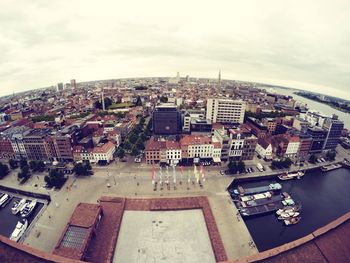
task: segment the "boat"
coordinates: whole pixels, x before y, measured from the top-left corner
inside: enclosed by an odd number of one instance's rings
[[[301,219],[300,215],[299,217],[295,217],[287,219],[284,220],[284,224],[288,226],[289,225],[293,225],[299,223]]]
[[[242,186],[238,186],[237,188],[230,191],[231,194],[237,195],[241,195],[254,194],[263,192],[268,191],[278,191],[282,189],[282,185],[279,183],[271,183],[271,184],[263,186],[258,187],[244,188]]]
[[[16,242],[22,237],[28,226],[28,221],[25,219],[21,219],[21,220],[17,222],[16,226],[10,237],[10,240],[12,240]]]
[[[292,198],[288,198],[284,200],[283,199],[282,204],[285,206],[291,206],[295,205],[295,203],[293,199]]]
[[[301,205],[296,205],[294,206],[284,206],[283,208],[279,209],[276,211],[276,215],[281,215],[281,213],[286,212],[291,212],[289,211],[298,212],[301,210]]]
[[[17,214],[23,207],[24,206],[26,205],[26,200],[24,197],[23,199],[15,201],[15,202],[12,208],[11,209],[11,210],[13,214]]]
[[[271,198],[272,196],[273,195],[269,192],[264,192],[266,193],[261,193],[253,195],[242,196],[240,199],[241,199],[241,201],[245,202],[255,200],[263,199],[267,198]]]
[[[0,199],[0,208],[2,206],[7,202],[10,197],[8,194],[4,194]]]
[[[274,202],[262,205],[249,207],[243,207],[239,208],[239,211],[242,217],[245,217],[258,215],[270,213],[282,208],[283,206],[281,202],[282,201],[276,201]]]
[[[37,200],[35,199],[33,200],[25,206],[21,212],[21,217],[25,217],[25,218],[29,216],[32,212],[36,206],[37,204]]]
[[[304,176],[305,173],[301,171],[297,171],[299,172],[289,173],[288,172],[277,176],[281,180],[288,180],[296,178],[299,179]]]
[[[278,218],[279,220],[283,220],[297,217],[301,214],[299,212],[295,212],[291,211],[293,212],[285,212],[281,214]]]
[[[339,164],[331,164],[323,166],[321,168],[322,171],[325,172],[337,169],[342,167],[342,165],[338,163]]]

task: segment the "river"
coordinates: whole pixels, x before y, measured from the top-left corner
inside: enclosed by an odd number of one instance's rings
[[[292,93],[300,90],[286,89],[278,88],[274,88],[277,94],[280,94],[292,96],[296,100],[303,103],[306,103],[310,109],[314,109],[323,113],[327,115],[332,116],[332,114],[335,114],[339,116],[339,119],[343,121],[344,123],[345,128],[350,129],[350,114],[348,113],[343,112],[333,108],[328,105],[299,96]]]
[[[298,224],[290,226],[286,226],[280,221],[279,221],[274,213],[252,217],[245,218],[245,223],[259,251],[263,251],[303,237],[343,215],[350,210],[350,193],[349,189],[350,181],[350,170],[343,168],[324,173],[320,171],[307,172],[303,178],[299,180],[298,179],[280,182],[282,185],[282,191],[288,192],[294,200],[302,204],[301,216],[301,220]],[[277,180],[264,180],[257,182],[241,183],[243,187],[267,185]]]

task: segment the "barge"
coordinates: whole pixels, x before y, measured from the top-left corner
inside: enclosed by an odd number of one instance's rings
[[[236,189],[230,190],[229,191],[231,195],[235,195],[238,196],[253,194],[269,191],[278,191],[282,189],[282,185],[279,183],[272,183],[270,184],[265,186],[246,188],[241,187],[243,186],[238,186]]]
[[[340,163],[336,164],[331,164],[323,166],[321,168],[322,171],[325,172],[337,169],[342,167],[342,164],[338,164]]]

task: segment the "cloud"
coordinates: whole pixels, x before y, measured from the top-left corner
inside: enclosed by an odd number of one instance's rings
[[[75,0],[69,1],[19,0],[15,1],[3,0],[0,12],[0,95],[33,88],[47,86],[74,78],[80,81],[109,78],[147,76],[170,76],[179,71],[185,75],[204,77],[217,77],[218,68],[222,69],[223,78],[268,82],[274,84],[293,86],[297,88],[314,89],[329,94],[350,97],[347,90],[350,83],[350,48],[350,29],[347,25],[350,12],[350,2],[338,0],[330,2],[325,0],[304,2],[269,0],[261,1],[257,0],[237,1],[233,0],[209,1],[106,1],[91,1]]]

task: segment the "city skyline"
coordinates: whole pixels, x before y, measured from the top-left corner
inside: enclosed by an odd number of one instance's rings
[[[349,96],[347,89],[349,82],[348,44],[350,37],[350,31],[344,25],[349,14],[349,3],[340,0],[335,3],[317,2],[317,9],[313,0],[300,4],[289,1],[281,3],[277,1],[260,1],[209,3],[196,2],[166,4],[159,1],[144,3],[115,3],[111,1],[104,1],[104,5],[77,1],[68,4],[56,2],[44,3],[40,1],[21,2],[21,10],[10,1],[4,1],[1,13],[1,38],[0,45],[3,51],[3,62],[0,66],[0,96],[37,88],[50,86],[62,81],[74,78],[79,82],[100,79],[132,77],[172,76],[178,71],[184,75],[208,78],[217,78],[218,70],[222,71],[222,79],[252,81],[314,91],[328,95],[344,98]],[[335,14],[329,19],[328,12]]]

